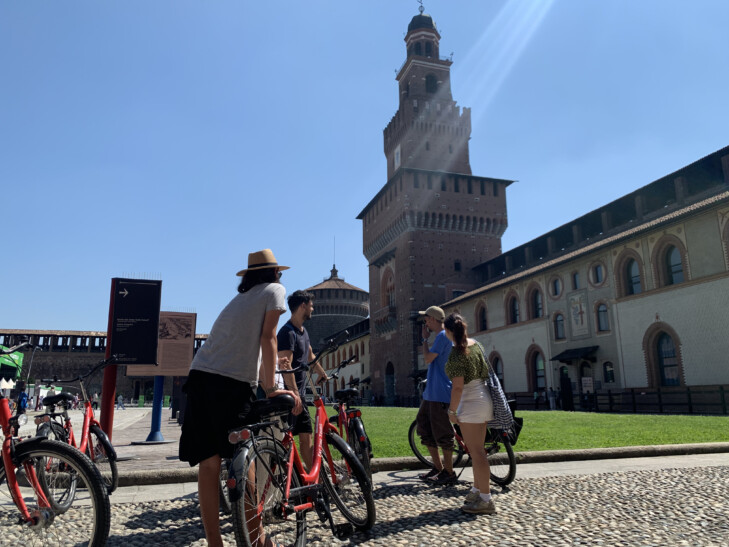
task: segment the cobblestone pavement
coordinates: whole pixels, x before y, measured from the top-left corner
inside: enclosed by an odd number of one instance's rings
[[[494,491],[498,514],[490,516],[472,516],[462,513],[459,508],[468,489],[466,481],[450,488],[430,487],[413,478],[395,481],[391,486],[381,480],[375,491],[377,522],[369,534],[357,533],[347,541],[339,542],[310,514],[307,519],[307,545],[423,546],[436,544],[477,545],[492,543],[500,545],[529,546],[623,545],[628,546],[729,546],[729,466],[718,466],[595,474],[589,475],[517,479],[508,489]],[[155,502],[114,504],[110,546],[161,545],[205,546],[195,493],[177,499]],[[224,516],[222,528],[228,545],[235,545],[229,517]]]
[[[322,526],[314,514],[308,514],[307,545],[422,546],[439,544],[460,545],[576,546],[581,545],[672,546],[677,545],[729,547],[729,457],[708,455],[665,458],[641,458],[519,465],[515,482],[507,489],[494,491],[498,514],[490,516],[473,516],[462,513],[459,508],[468,489],[469,468],[457,486],[448,488],[430,487],[415,479],[416,471],[380,472],[374,477],[377,523],[368,534],[357,533],[344,543],[334,539],[329,529]],[[199,513],[195,484],[181,480],[176,484],[120,488],[112,497],[112,527],[108,545],[126,547],[159,545],[204,547],[205,543]],[[176,459],[177,443],[150,445],[132,444],[146,439],[150,429],[151,408],[115,412],[113,443],[124,460],[119,462],[120,473],[129,475],[173,469],[190,472],[189,465]],[[179,440],[179,427],[165,408],[162,418],[162,434],[168,441]],[[222,527],[227,544],[235,545],[230,517],[223,516]],[[72,420],[80,428],[81,418],[79,413]],[[651,461],[660,462],[661,469],[652,468]]]

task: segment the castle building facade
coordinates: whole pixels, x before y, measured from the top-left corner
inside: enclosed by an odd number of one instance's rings
[[[714,398],[721,397],[722,390],[729,386],[729,329],[729,147],[725,148],[474,268],[480,280],[478,288],[443,304],[447,312],[459,311],[468,321],[472,335],[484,344],[507,392],[541,393],[550,388],[557,390],[566,382],[576,394],[644,389],[652,392],[654,407],[671,405],[670,397],[682,393],[683,408],[687,402],[701,409],[701,388],[710,388]],[[728,406],[717,399],[715,408]]]

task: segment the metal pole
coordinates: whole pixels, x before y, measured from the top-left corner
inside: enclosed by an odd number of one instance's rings
[[[151,430],[145,442],[159,442],[164,441],[161,431],[161,418],[163,403],[164,381],[164,376],[155,376],[154,390],[153,407],[151,426]]]

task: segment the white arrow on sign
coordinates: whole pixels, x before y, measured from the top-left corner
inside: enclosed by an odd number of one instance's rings
[[[124,290],[119,292],[119,294],[123,295],[125,298],[128,294],[128,292],[126,288]]]

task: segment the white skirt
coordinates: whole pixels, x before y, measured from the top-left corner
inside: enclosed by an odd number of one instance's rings
[[[476,379],[465,385],[462,394],[458,409],[458,421],[465,423],[485,423],[494,419],[493,410],[493,403],[488,389],[485,385],[483,379]]]

